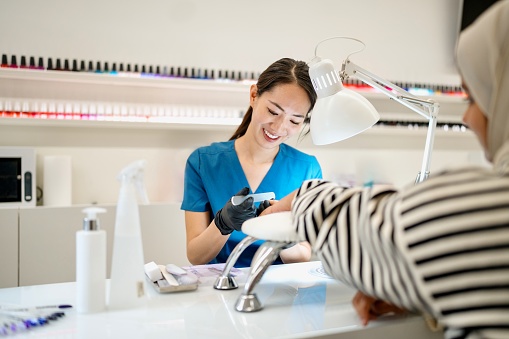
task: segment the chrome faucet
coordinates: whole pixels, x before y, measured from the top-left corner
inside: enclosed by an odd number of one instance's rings
[[[269,266],[276,260],[282,250],[292,246],[301,241],[298,235],[293,228],[291,222],[291,214],[289,211],[269,214],[250,219],[245,222],[242,227],[242,231],[247,235],[233,250],[228,259],[222,273],[215,281],[214,288],[220,290],[236,289],[238,285],[230,272],[242,252],[250,245],[257,240],[266,240],[256,252],[251,262],[251,266],[248,275],[242,294],[238,298],[235,309],[240,312],[253,312],[261,310],[263,307],[254,292],[256,286]]]
[[[251,264],[249,274],[242,293],[237,300],[235,309],[240,312],[253,312],[261,310],[263,308],[256,295],[253,291],[267,269],[275,260],[279,255],[282,249],[291,246],[296,243],[291,242],[269,241],[265,241],[256,252]]]
[[[228,258],[224,268],[220,276],[216,280],[214,284],[214,288],[220,290],[227,290],[234,289],[238,287],[238,285],[233,276],[230,275],[231,270],[238,259],[241,253],[250,245],[257,240],[256,238],[248,235],[240,242],[236,246]]]

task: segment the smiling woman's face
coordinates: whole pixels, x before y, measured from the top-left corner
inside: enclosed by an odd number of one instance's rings
[[[274,148],[300,131],[311,105],[306,91],[296,84],[288,84],[278,85],[269,91],[268,90],[258,97],[256,85],[253,85],[251,89],[251,106],[253,110],[252,120],[247,131],[252,134],[259,145],[265,148]]]
[[[469,103],[467,108],[463,116],[463,122],[474,132],[478,139],[485,152],[487,151],[487,119],[485,115],[478,105],[474,100],[470,94],[467,86],[463,83],[463,88],[467,94]]]

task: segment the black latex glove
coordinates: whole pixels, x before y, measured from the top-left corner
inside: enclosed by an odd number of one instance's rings
[[[263,200],[259,205],[259,206],[256,211],[256,215],[259,216],[264,210],[270,206],[270,204],[269,200]]]
[[[254,205],[254,200],[251,196],[239,205],[233,205],[230,198],[226,203],[224,207],[216,213],[214,220],[217,227],[223,235],[229,234],[235,230],[240,231],[243,223],[247,220],[256,217],[256,209]],[[237,193],[236,196],[246,196],[249,192],[249,187],[245,187]]]

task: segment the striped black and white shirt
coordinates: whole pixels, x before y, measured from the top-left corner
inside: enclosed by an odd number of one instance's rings
[[[446,338],[509,338],[509,178],[486,169],[470,168],[444,172],[421,183],[399,191],[387,186],[375,186],[371,188],[344,188],[334,183],[317,180],[305,181],[299,190],[292,204],[295,226],[301,237],[308,240],[329,274],[363,292],[407,309],[432,315],[444,326]]]

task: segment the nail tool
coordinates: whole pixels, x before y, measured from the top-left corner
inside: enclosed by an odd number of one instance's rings
[[[40,306],[21,308],[3,308],[0,304],[0,309],[1,311],[20,312],[31,311],[35,310],[48,309],[62,309],[71,308],[74,306],[70,305],[62,304],[64,305],[56,305]]]
[[[274,192],[266,192],[268,193],[263,193],[249,194],[245,196],[233,196],[231,199],[232,204],[236,206],[237,205],[239,205],[247,199],[251,197],[255,200],[252,202],[262,202],[260,201],[275,199],[275,195]]]

